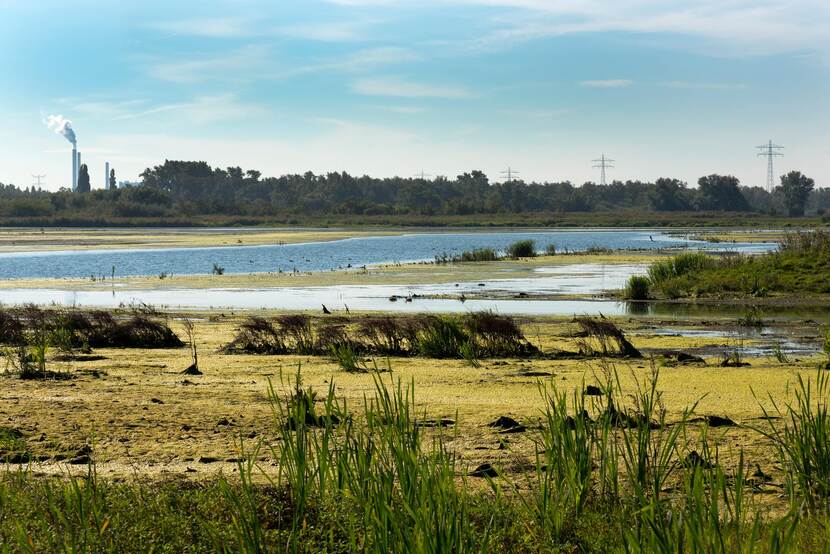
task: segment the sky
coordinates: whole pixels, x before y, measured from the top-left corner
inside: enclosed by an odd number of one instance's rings
[[[771,140],[785,147],[776,162],[776,173],[797,169],[814,178],[819,186],[830,185],[830,6],[827,0],[229,0],[106,1],[0,0],[0,133],[0,182],[28,186],[41,174],[44,187],[53,190],[71,184],[70,143],[45,125],[50,114],[72,120],[83,162],[89,165],[93,189],[103,187],[105,162],[110,162],[120,180],[135,180],[143,170],[170,159],[203,160],[218,167],[239,166],[273,176],[292,173],[342,171],[375,176],[455,175],[478,168],[499,182],[508,166],[526,181],[599,181],[592,160],[604,155],[616,161],[608,180],[679,178],[693,185],[702,174],[734,174],[746,185],[764,185],[767,165],[754,148]]]

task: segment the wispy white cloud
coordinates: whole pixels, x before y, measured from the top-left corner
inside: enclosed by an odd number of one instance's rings
[[[154,103],[146,99],[140,99],[117,101],[98,100],[91,102],[68,103],[66,98],[61,103],[67,106],[75,113],[88,117],[116,121],[147,119],[163,114],[166,122],[174,119],[189,124],[204,124],[225,121],[243,121],[267,116],[271,113],[269,109],[262,105],[241,100],[230,92],[210,95],[200,95],[178,102]]]
[[[721,55],[759,55],[793,51],[817,51],[827,54],[830,48],[830,4],[824,0],[681,0],[666,2],[651,0],[618,0],[611,2],[600,0],[441,0],[437,5],[485,6],[504,10],[490,17],[490,30],[472,39],[458,39],[456,43],[475,48],[500,48],[512,42],[581,33],[616,32],[654,34],[668,34],[700,38],[714,43],[718,46],[708,52]],[[349,6],[415,6],[423,3],[419,0],[328,0],[333,3]],[[687,48],[700,48],[699,44],[688,41]]]
[[[374,106],[374,108],[380,110],[388,112],[409,115],[413,115],[425,113],[430,110],[426,107],[422,106],[402,105],[387,105],[383,106]]]
[[[188,101],[177,103],[162,104],[142,111],[123,115],[120,119],[132,119],[146,117],[166,113],[165,117],[175,117],[196,124],[206,124],[227,121],[239,122],[267,116],[272,112],[262,105],[242,101],[231,93],[198,96]]]
[[[608,79],[604,80],[586,80],[579,82],[580,86],[591,88],[624,88],[629,87],[635,83],[631,80],[623,79]]]
[[[148,25],[152,29],[176,35],[184,35],[211,38],[241,38],[253,36],[257,33],[255,21],[249,18],[233,17],[216,17],[214,18],[202,18],[180,19],[154,22]]]
[[[747,89],[747,85],[742,83],[724,83],[702,82],[678,81],[669,81],[667,82],[660,83],[661,86],[668,88],[680,89],[724,91]]]
[[[505,115],[537,120],[547,120],[557,118],[572,112],[572,110],[564,108],[558,109],[520,109],[506,109],[500,111]]]
[[[472,98],[472,94],[467,88],[459,85],[453,85],[417,82],[404,79],[399,77],[389,76],[385,77],[364,78],[353,81],[350,89],[359,94],[374,96],[383,96],[409,98],[433,98],[456,99]]]
[[[264,45],[251,45],[244,48],[211,56],[194,57],[175,60],[157,60],[147,65],[147,71],[151,77],[164,81],[180,84],[193,84],[211,81],[234,83],[276,80],[324,72],[341,73],[358,73],[376,70],[383,67],[404,65],[422,60],[419,54],[408,48],[390,46],[360,49],[345,55],[326,59],[308,60],[303,63],[283,61],[272,49]]]
[[[274,31],[281,35],[299,39],[324,42],[346,42],[371,40],[372,38],[369,28],[372,23],[363,21],[351,21],[321,22],[320,21],[279,27]]]
[[[367,68],[373,68],[386,65],[392,65],[418,61],[422,60],[422,56],[409,48],[395,47],[378,47],[358,51],[345,57],[342,61],[332,63],[331,66],[357,70]]]
[[[238,50],[211,56],[204,56],[185,59],[166,61],[156,61],[147,68],[148,73],[154,78],[165,81],[182,84],[189,84],[213,80],[238,82],[248,80],[253,77],[266,75],[274,63],[265,47],[260,45],[252,45]]]

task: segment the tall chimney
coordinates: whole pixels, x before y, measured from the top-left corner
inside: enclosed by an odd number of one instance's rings
[[[77,190],[78,181],[79,163],[78,164],[79,156],[77,151],[77,147],[73,142],[72,155],[72,177],[71,186],[72,192],[76,192]]]
[[[104,190],[109,190],[110,188],[109,177],[110,179],[110,166],[109,162],[105,162],[105,178],[103,182],[103,186]]]

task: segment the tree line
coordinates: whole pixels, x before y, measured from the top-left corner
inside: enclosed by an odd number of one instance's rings
[[[246,216],[254,218],[288,216],[355,215],[456,216],[498,214],[569,213],[613,212],[623,210],[650,212],[737,212],[793,216],[830,214],[830,190],[816,188],[813,180],[795,170],[782,176],[780,185],[771,193],[759,187],[745,187],[733,176],[715,174],[701,177],[695,188],[678,179],[660,178],[653,182],[629,181],[598,185],[590,182],[577,186],[569,182],[526,182],[519,180],[492,184],[484,173],[476,170],[450,178],[376,178],[335,172],[319,175],[312,173],[263,178],[260,172],[237,167],[215,168],[204,162],[166,160],[163,164],[144,170],[139,186],[112,190],[94,190],[75,193],[65,190],[51,192],[0,184],[0,216],[8,221],[17,218],[68,219],[86,216],[113,220],[143,218],[197,218],[207,216]]]

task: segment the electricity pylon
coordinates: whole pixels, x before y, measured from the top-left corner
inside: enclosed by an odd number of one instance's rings
[[[40,189],[42,184],[43,179],[47,176],[44,174],[33,174],[32,176],[35,181],[35,184],[38,189]]]
[[[509,167],[505,170],[500,172],[500,174],[506,176],[507,179],[506,182],[512,182],[514,176],[519,174],[520,172],[516,170],[515,170],[508,166]]]
[[[606,169],[614,168],[614,162],[616,161],[608,158],[607,159],[603,153],[601,158],[592,160],[593,164],[593,168],[597,168],[601,169],[601,174],[600,185],[606,185]]]
[[[784,154],[777,151],[784,148],[783,146],[776,145],[770,140],[767,145],[757,146],[756,149],[761,150],[756,156],[768,158],[768,167],[766,188],[768,192],[772,193],[775,187],[775,177],[773,161],[774,157],[783,155]]]

